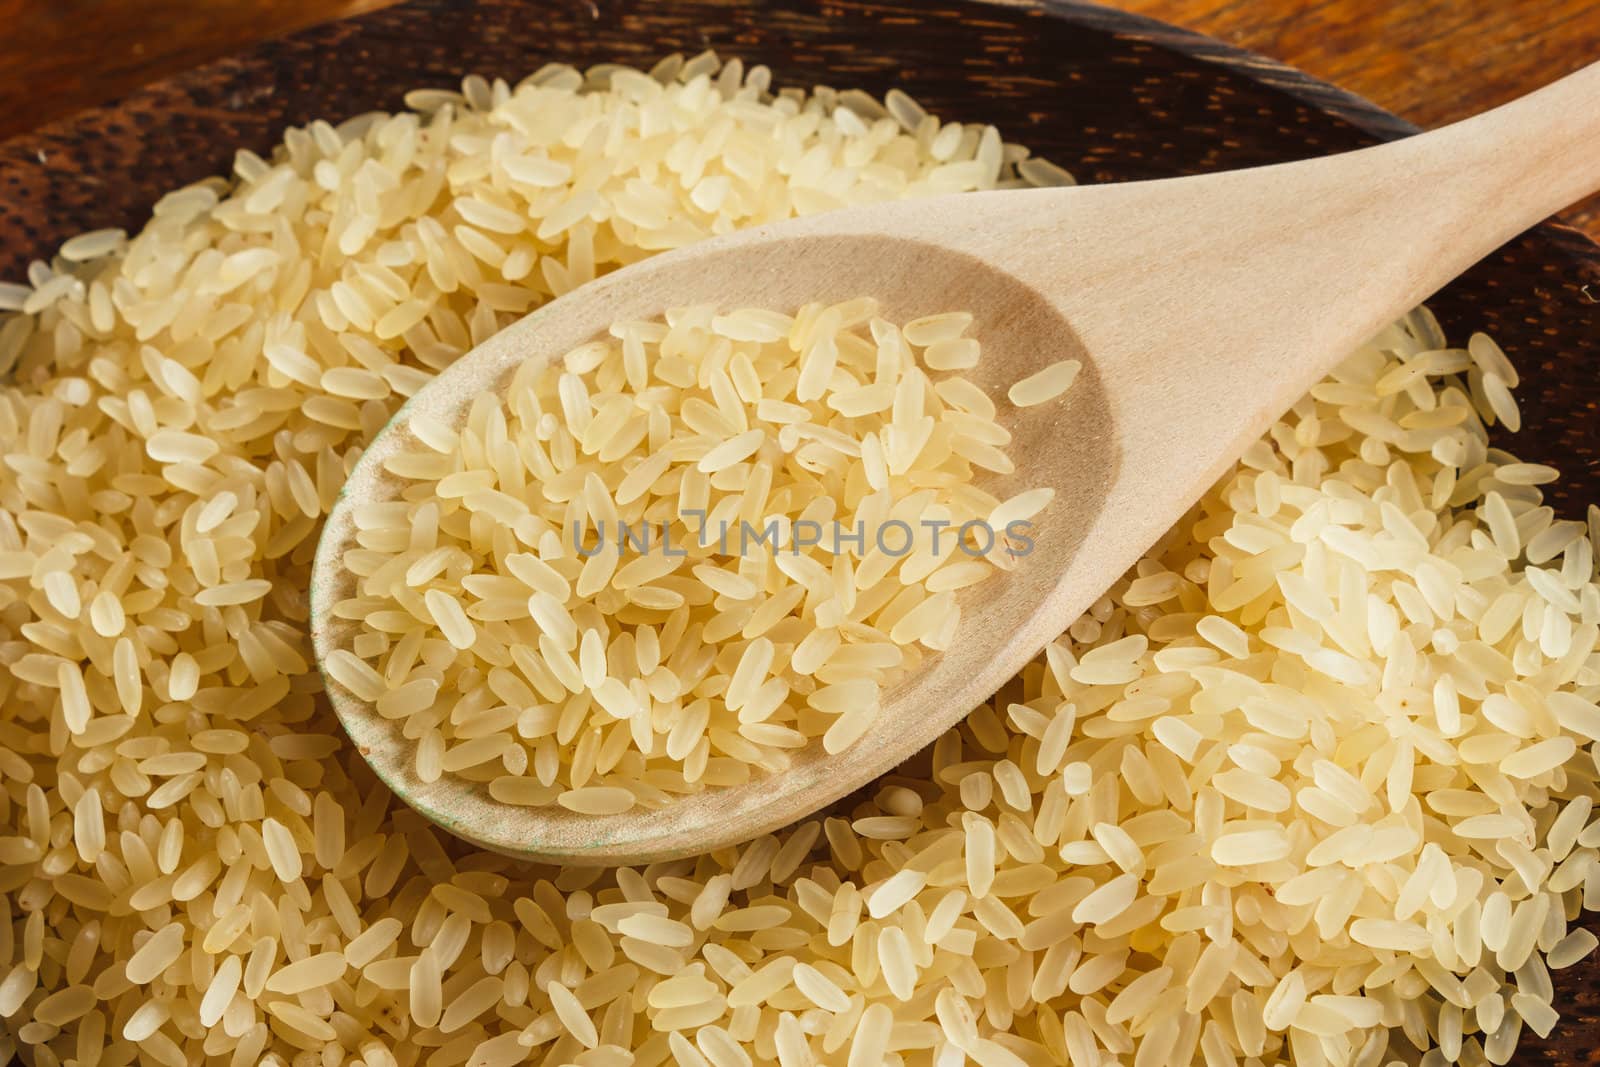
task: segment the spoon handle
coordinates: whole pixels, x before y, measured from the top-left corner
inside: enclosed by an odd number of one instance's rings
[[[1283,248],[1275,252],[1257,252],[1254,273],[1271,260],[1276,280],[1266,280],[1260,292],[1278,291],[1284,306],[1306,306],[1320,294],[1328,298],[1309,321],[1316,342],[1305,349],[1312,357],[1297,380],[1287,382],[1295,396],[1327,369],[1316,362],[1320,353],[1346,350],[1425,299],[1517,234],[1600,188],[1600,62],[1507,104],[1435,131],[1336,156],[1217,176],[1212,195],[1253,206],[1255,215],[1238,231],[1256,250],[1271,248],[1274,234]]]
[[[1415,219],[1418,228],[1449,221],[1453,244],[1434,284],[1440,285],[1496,247],[1545,218],[1600,188],[1600,63],[1593,63],[1543,88],[1497,108],[1438,130],[1370,150],[1384,154],[1398,180],[1414,180],[1414,188],[1403,200],[1431,205]]]
[[[1120,531],[1136,551],[1150,542],[1282,413],[1348,354],[1514,235],[1600,186],[1600,65],[1593,65],[1510,105],[1443,129],[1348,153],[1252,169],[1165,180],[1030,191],[965,194],[931,210],[911,200],[900,206],[899,233],[966,252],[1003,267],[1052,303],[1091,359],[1117,419],[1124,468],[1161,472],[1115,502],[1144,516],[1142,528],[1128,521]]]
[[[1510,104],[1439,130],[1343,154],[1276,165],[1176,179],[1017,193],[974,194],[960,227],[951,226],[952,211],[920,220],[925,236],[999,261],[1056,302],[1090,353],[1133,346],[1149,354],[1143,373],[1152,378],[1171,373],[1174,352],[1190,358],[1196,406],[1225,402],[1221,383],[1238,373],[1265,417],[1274,416],[1329,370],[1330,363],[1421,302],[1511,237],[1600,187],[1600,64],[1594,64]],[[1223,379],[1199,371],[1202,364],[1229,370]],[[1253,438],[1262,428],[1252,421],[1241,428]]]

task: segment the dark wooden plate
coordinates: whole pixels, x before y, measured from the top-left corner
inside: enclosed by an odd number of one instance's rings
[[[235,147],[269,148],[287,125],[398,106],[405,88],[455,85],[466,72],[514,79],[547,61],[651,63],[665,53],[710,48],[772,66],[779,84],[857,86],[879,94],[898,84],[943,117],[996,123],[1006,136],[1067,167],[1085,181],[1117,181],[1233,168],[1334,152],[1406,135],[1414,128],[1360,98],[1269,60],[1148,19],[1071,0],[1014,0],[1003,5],[845,0],[676,0],[667,6],[647,0],[414,0],[401,6],[301,33],[144,89],[121,100],[0,145],[0,279],[20,279],[30,259],[49,255],[68,235],[103,226],[138,227],[162,191],[228,169]],[[1525,427],[1513,446],[1526,457],[1558,465],[1566,476],[1551,495],[1574,518],[1600,490],[1600,249],[1575,231],[1547,224],[1511,243],[1432,301],[1452,337],[1480,327],[1492,331],[1522,370]],[[1558,1003],[1566,1019],[1547,1042],[1525,1038],[1516,1063],[1600,1064],[1600,964],[1592,961],[1557,975]]]

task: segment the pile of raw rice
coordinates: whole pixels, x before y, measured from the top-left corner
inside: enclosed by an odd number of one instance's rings
[[[1600,899],[1593,740],[1600,732],[1594,530],[1555,519],[1537,488],[1556,474],[1487,447],[1485,423],[1516,423],[1513,370],[1487,337],[1450,350],[1425,313],[1389,329],[1300,402],[1140,565],[996,699],[853,807],[738,848],[640,869],[534,871],[446,839],[376,786],[322,704],[304,630],[306,577],[317,529],[361,443],[436,369],[528,308],[609,266],[750,221],[828,205],[1053,176],[982,129],[942,126],[896,95],[887,118],[859,94],[766,95],[766,73],[701,59],[643,74],[549,70],[518,90],[469,79],[464,95],[419,94],[416,113],[292,131],[274,161],[240,155],[236,184],[209,182],[168,196],[142,235],[80,237],[0,301],[23,312],[0,325],[0,351],[15,380],[0,393],[0,1019],[36,1064],[648,1065],[843,1064],[1340,1064],[1505,1062],[1523,1029],[1552,1027],[1550,970],[1579,961],[1597,942],[1568,921]]]
[[[350,627],[324,664],[333,681],[415,740],[415,775],[428,784],[447,774],[483,783],[500,802],[611,815],[784,769],[792,753],[818,739],[830,754],[851,747],[878,717],[883,690],[906,677],[926,652],[949,648],[961,627],[957,593],[1014,564],[1009,538],[1051,501],[1053,489],[1029,489],[1002,501],[974,484],[978,474],[1014,471],[993,400],[961,371],[977,366],[981,351],[965,311],[927,315],[901,326],[879,317],[876,300],[866,297],[789,314],[763,309],[681,308],[654,322],[622,322],[552,364],[523,363],[502,395],[478,393],[460,428],[415,411],[404,417],[405,446],[383,461],[399,495],[354,507],[354,538],[338,557],[355,581],[332,611]],[[1018,395],[1032,404],[1061,395],[1040,385]],[[1076,360],[1055,377],[1070,386]]]

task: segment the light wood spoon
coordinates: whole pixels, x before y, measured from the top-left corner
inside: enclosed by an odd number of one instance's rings
[[[1199,177],[1087,187],[991,192],[887,203],[763,226],[658,256],[603,277],[536,311],[460,359],[404,405],[357,464],[322,533],[312,581],[312,630],[319,661],[351,637],[330,607],[354,591],[341,560],[353,537],[352,505],[395,496],[401,485],[381,469],[384,458],[414,444],[405,426],[418,410],[458,424],[473,396],[502,387],[517,364],[555,359],[621,320],[653,318],[673,307],[702,303],[792,309],[804,303],[874,295],[894,322],[943,310],[970,309],[985,356],[972,376],[998,401],[1019,471],[987,486],[1000,497],[1029,486],[1054,486],[1057,498],[1036,521],[1036,548],[1017,571],[982,584],[965,600],[959,641],[886,696],[882,713],[865,737],[839,756],[803,749],[784,773],[682,799],[665,809],[602,817],[507,806],[451,776],[426,785],[414,775],[415,746],[396,727],[330,680],[327,692],[346,729],[385,784],[430,819],[478,845],[529,858],[583,864],[633,863],[700,852],[756,836],[814,812],[915,754],[994,693],[1123,574],[1277,417],[1355,347],[1509,238],[1600,186],[1600,63],[1501,108],[1432,133],[1329,158]],[[1003,400],[1010,383],[1064,357],[1084,362],[1078,382],[1062,401],[1019,410]]]

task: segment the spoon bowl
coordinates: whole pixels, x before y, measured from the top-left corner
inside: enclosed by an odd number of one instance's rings
[[[885,696],[885,712],[863,738],[840,754],[828,756],[818,743],[796,753],[787,771],[739,786],[686,796],[663,809],[601,816],[577,814],[555,806],[523,809],[494,800],[485,786],[448,775],[428,784],[415,775],[415,744],[391,721],[329,679],[327,689],[335,711],[369,763],[390,789],[443,828],[481,846],[533,859],[596,864],[629,863],[687,855],[748,839],[816,810],[907,759],[947,729],[953,714],[896,714],[892,709],[949,708],[958,716],[985,700],[1061,630],[1050,621],[1081,610],[1101,591],[1072,565],[1106,502],[1120,463],[1112,416],[1097,370],[1054,305],[1016,277],[967,253],[892,235],[795,234],[777,226],[707,243],[716,253],[709,261],[696,249],[661,255],[602,278],[536,311],[454,363],[396,413],[353,470],[321,536],[311,587],[312,630],[319,659],[348,643],[358,624],[332,615],[332,606],[354,593],[354,581],[339,561],[354,539],[353,504],[396,497],[406,483],[383,470],[384,459],[415,444],[406,424],[418,411],[456,426],[478,393],[502,390],[525,360],[552,361],[621,320],[655,318],[670,308],[692,304],[783,307],[814,299],[830,303],[871,292],[892,322],[957,307],[973,309],[973,333],[985,339],[985,358],[967,376],[998,397],[1015,380],[1059,359],[1078,358],[1085,364],[1072,389],[1056,403],[1020,409],[1002,403],[996,418],[1013,436],[1012,453],[1024,458],[1018,472],[981,483],[1000,498],[1036,484],[1056,487],[1056,499],[1036,520],[1035,546],[1016,571],[1001,572],[960,600],[966,633],[1017,633],[1003,648],[990,648],[978,669],[963,656],[941,655]],[[884,262],[920,262],[920,270],[883,272]],[[1074,437],[1070,451],[1054,443],[1065,427]]]
[[[320,663],[351,634],[330,608],[354,588],[341,560],[354,535],[353,505],[396,496],[401,483],[383,474],[382,461],[409,442],[408,419],[418,411],[458,426],[475,396],[502,390],[515,368],[530,360],[551,361],[622,320],[648,318],[691,303],[792,309],[805,302],[873,295],[891,319],[966,308],[987,354],[969,376],[998,400],[1010,385],[1058,359],[1081,360],[1080,382],[1061,400],[1025,410],[998,404],[1019,471],[984,486],[1001,497],[1023,485],[1054,487],[1057,497],[1036,520],[1035,549],[1015,570],[969,591],[957,643],[885,696],[879,718],[854,746],[830,757],[814,742],[782,772],[677,800],[664,809],[602,816],[501,804],[484,787],[450,778],[427,785],[413,774],[414,747],[392,723],[329,679],[329,697],[352,738],[388,786],[436,823],[476,844],[530,858],[571,863],[634,863],[694,853],[743,840],[801,818],[865,783],[923,747],[993,692],[1094,602],[1277,416],[1349,351],[1508,238],[1600,185],[1600,162],[1589,148],[1600,134],[1600,64],[1502,108],[1434,133],[1325,159],[1199,177],[1082,188],[989,192],[876,205],[760,227],[648,259],[572,291],[487,341],[417,392],[364,453],[326,524],[313,569],[311,630]]]

